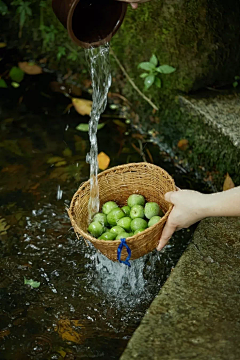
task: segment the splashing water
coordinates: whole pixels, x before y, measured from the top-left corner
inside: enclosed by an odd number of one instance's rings
[[[107,97],[108,91],[111,85],[111,72],[109,58],[109,51],[110,45],[108,43],[97,48],[86,49],[86,57],[89,64],[92,83],[93,93],[92,98],[93,102],[89,127],[90,151],[87,155],[86,160],[90,165],[90,197],[88,206],[89,222],[90,222],[93,215],[99,211],[99,192],[97,176],[98,172],[98,164],[97,157],[98,153],[97,134],[97,129],[99,120],[107,105]]]

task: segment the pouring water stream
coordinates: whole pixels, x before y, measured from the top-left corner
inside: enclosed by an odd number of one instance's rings
[[[97,48],[92,48],[85,50],[86,57],[90,68],[93,92],[92,99],[93,101],[91,114],[91,118],[89,122],[89,128],[90,150],[86,157],[86,161],[90,164],[90,197],[88,207],[88,220],[91,221],[93,215],[99,211],[100,204],[99,199],[99,192],[97,176],[98,172],[98,162],[97,157],[98,153],[97,134],[97,129],[99,120],[107,105],[107,96],[111,83],[111,72],[109,58],[109,53],[110,45],[108,43]]]

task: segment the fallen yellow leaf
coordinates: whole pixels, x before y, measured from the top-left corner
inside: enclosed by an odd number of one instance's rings
[[[2,48],[6,47],[6,43],[2,42],[0,42],[0,48]]]
[[[72,103],[77,112],[81,115],[90,115],[92,107],[92,101],[83,99],[73,98],[72,99]]]
[[[83,340],[83,335],[78,331],[81,331],[84,327],[80,322],[79,320],[74,320],[63,319],[59,320],[58,325],[53,329],[60,335],[63,340],[70,341],[76,343],[81,343]]]
[[[187,150],[187,149],[189,145],[189,143],[187,139],[181,139],[178,143],[177,145],[179,149],[183,151]]]
[[[3,338],[9,335],[10,334],[10,330],[8,329],[0,331],[0,338]]]
[[[228,173],[227,172],[223,186],[223,191],[225,191],[231,189],[235,187],[235,185],[232,180]]]
[[[39,66],[38,65],[26,62],[19,62],[18,65],[21,70],[25,73],[30,75],[34,75],[41,74],[42,72],[42,68]]]
[[[108,168],[110,161],[110,157],[103,152],[102,152],[98,154],[98,162],[99,168],[100,170],[104,170]]]

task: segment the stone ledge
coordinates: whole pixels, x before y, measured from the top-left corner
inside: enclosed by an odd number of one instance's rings
[[[147,312],[140,325],[129,342],[127,347],[120,360],[140,359],[169,360],[240,360],[240,226],[240,218],[213,218],[202,221],[195,232],[193,241],[181,258],[176,267]]]
[[[214,96],[203,98],[184,96],[179,97],[181,105],[187,108],[189,112],[199,116],[203,119],[204,122],[211,126],[223,135],[229,138],[233,145],[240,148],[240,94],[236,94],[232,95],[222,95]]]

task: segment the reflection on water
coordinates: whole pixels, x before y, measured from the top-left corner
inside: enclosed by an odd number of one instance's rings
[[[88,134],[75,131],[76,125],[80,122],[78,114],[62,115],[67,99],[55,97],[50,93],[50,97],[40,96],[38,86],[36,92],[32,88],[20,105],[7,93],[2,97],[0,131],[0,322],[0,348],[1,360],[54,359],[118,359],[126,346],[128,340],[138,325],[146,310],[175,265],[179,257],[186,247],[191,233],[187,231],[177,233],[174,239],[162,254],[155,252],[133,262],[130,269],[123,264],[113,263],[100,254],[91,246],[87,247],[84,241],[78,241],[70,226],[66,210],[74,193],[82,181],[88,179],[89,167],[85,161],[86,153],[89,149]],[[126,137],[115,122],[110,122],[98,133],[99,141],[99,150],[107,153],[111,159],[111,166],[127,162],[142,161],[141,156],[131,147],[132,137]],[[183,182],[183,174],[176,171],[169,159],[159,158],[159,149],[151,145],[150,151],[156,162]],[[32,288],[28,285],[24,285],[24,277],[41,283],[38,288]],[[124,151],[118,154],[124,143]],[[86,123],[89,118],[82,118]]]

